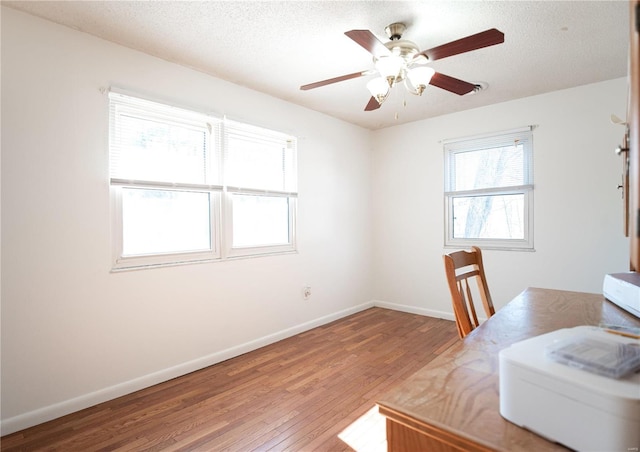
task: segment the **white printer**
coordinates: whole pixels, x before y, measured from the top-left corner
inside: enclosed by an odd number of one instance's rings
[[[603,353],[595,347],[590,349],[585,341],[598,341],[597,343],[622,347],[628,357],[628,351],[633,352],[636,369],[640,353],[640,340],[612,334],[594,326],[581,326],[573,328],[562,329],[516,343],[500,351],[499,362],[500,413],[506,419],[552,441],[580,451],[637,451],[640,447],[640,372],[627,371],[628,375],[616,378],[595,373],[593,369],[586,371],[579,361],[560,362],[556,356],[550,356],[550,350],[554,351],[554,344],[563,345],[556,348],[563,353],[566,347],[562,344],[570,344],[590,360],[610,371],[606,366],[619,357],[614,353]]]
[[[605,275],[603,286],[603,294],[605,298],[619,306],[634,315],[640,318],[640,273],[634,272],[624,272]]]

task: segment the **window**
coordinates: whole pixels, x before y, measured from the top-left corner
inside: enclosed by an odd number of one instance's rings
[[[296,195],[296,146],[293,138],[240,123],[226,120],[224,124],[224,141],[225,145],[224,174],[226,191],[228,232],[228,256],[252,255],[262,248],[272,252],[290,250],[294,240],[295,207]]]
[[[533,217],[532,133],[530,127],[495,135],[448,141],[444,143],[445,161],[445,246],[465,247],[476,245],[487,248],[520,249],[533,249]]]
[[[272,131],[128,96],[111,91],[110,96],[110,176],[113,219],[114,269],[118,269],[217,260],[240,256],[268,254],[295,250],[296,164],[296,141],[293,137]]]

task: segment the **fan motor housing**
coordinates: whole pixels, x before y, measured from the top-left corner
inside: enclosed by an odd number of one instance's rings
[[[394,40],[383,44],[395,55],[400,56],[406,60],[406,61],[410,61],[418,52],[419,54],[419,49],[417,45],[411,41],[405,40]]]

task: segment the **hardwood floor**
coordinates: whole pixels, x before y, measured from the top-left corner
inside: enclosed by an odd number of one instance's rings
[[[379,397],[422,367],[458,339],[455,322],[377,308],[372,308],[204,369],[1,438],[1,451],[28,450],[89,451],[106,450],[131,451],[173,450],[224,451],[313,451],[386,451],[385,423],[374,404]]]

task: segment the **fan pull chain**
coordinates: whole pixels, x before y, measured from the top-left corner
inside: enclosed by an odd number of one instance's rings
[[[407,101],[405,96],[403,94],[402,101],[402,106],[405,110],[407,106]],[[394,117],[395,120],[397,120],[399,119],[399,115],[398,111],[396,111]]]

